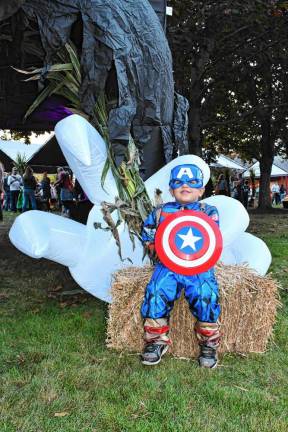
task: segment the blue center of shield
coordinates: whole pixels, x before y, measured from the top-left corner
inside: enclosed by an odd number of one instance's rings
[[[202,249],[204,243],[202,234],[197,228],[187,227],[182,227],[177,233],[175,237],[175,242],[177,249],[181,251],[182,252],[189,254],[197,252]]]

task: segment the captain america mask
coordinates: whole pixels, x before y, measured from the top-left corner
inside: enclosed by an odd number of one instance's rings
[[[169,185],[172,190],[178,189],[185,184],[189,187],[198,189],[203,188],[203,174],[199,167],[195,165],[191,164],[186,164],[184,165],[179,165],[175,167],[171,170]]]

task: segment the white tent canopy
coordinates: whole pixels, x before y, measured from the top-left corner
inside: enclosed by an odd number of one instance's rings
[[[250,171],[253,170],[256,178],[260,178],[260,167],[259,162],[256,162],[248,169],[243,173],[244,178],[246,178],[250,177]],[[271,177],[277,177],[288,176],[288,172],[273,164],[272,166]]]
[[[245,169],[243,166],[238,163],[234,162],[231,158],[228,157],[223,155],[218,155],[215,162],[209,165],[212,167],[219,168],[228,168],[230,169],[243,171]]]
[[[17,156],[17,154],[20,154],[22,158],[23,157],[25,156],[27,160],[31,158],[34,153],[40,149],[42,145],[36,144],[28,144],[28,145],[20,141],[10,140],[0,140],[0,150],[4,153],[14,161],[16,160]]]

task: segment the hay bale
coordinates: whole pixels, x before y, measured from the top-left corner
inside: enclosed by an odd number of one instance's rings
[[[219,352],[226,352],[247,353],[252,352],[261,353],[266,350],[268,340],[271,336],[276,314],[276,309],[279,304],[278,285],[270,276],[263,277],[250,270],[246,267],[217,265],[216,274],[220,290],[220,302],[222,310],[220,320],[222,337]],[[143,347],[143,321],[140,315],[140,309],[146,285],[150,279],[152,272],[152,267],[136,268],[130,267],[115,273],[112,289],[113,302],[109,307],[109,314],[107,336],[107,343],[108,347],[123,351],[141,352]],[[195,321],[190,312],[187,303],[183,295],[175,304],[171,317],[171,332],[172,346],[169,352],[177,357],[194,357],[198,355],[198,346],[193,330]]]

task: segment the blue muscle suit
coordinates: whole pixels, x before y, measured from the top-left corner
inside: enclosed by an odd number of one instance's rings
[[[195,331],[200,343],[210,343],[218,345],[219,335],[218,325],[215,324],[220,314],[220,306],[218,302],[218,285],[214,275],[214,269],[192,276],[186,276],[178,274],[170,270],[158,261],[156,264],[152,277],[146,288],[144,300],[141,309],[141,314],[144,319],[145,339],[146,343],[152,343],[169,344],[170,340],[168,335],[169,329],[169,316],[175,301],[180,297],[182,289],[184,289],[185,297],[189,304],[190,310],[197,320]],[[219,218],[217,209],[204,203],[199,203],[198,201],[182,205],[177,202],[171,202],[164,204],[162,208],[155,209],[150,213],[144,223],[142,233],[142,242],[149,248],[154,243],[154,239],[157,227],[170,214],[184,210],[202,211],[212,218],[219,225]]]

